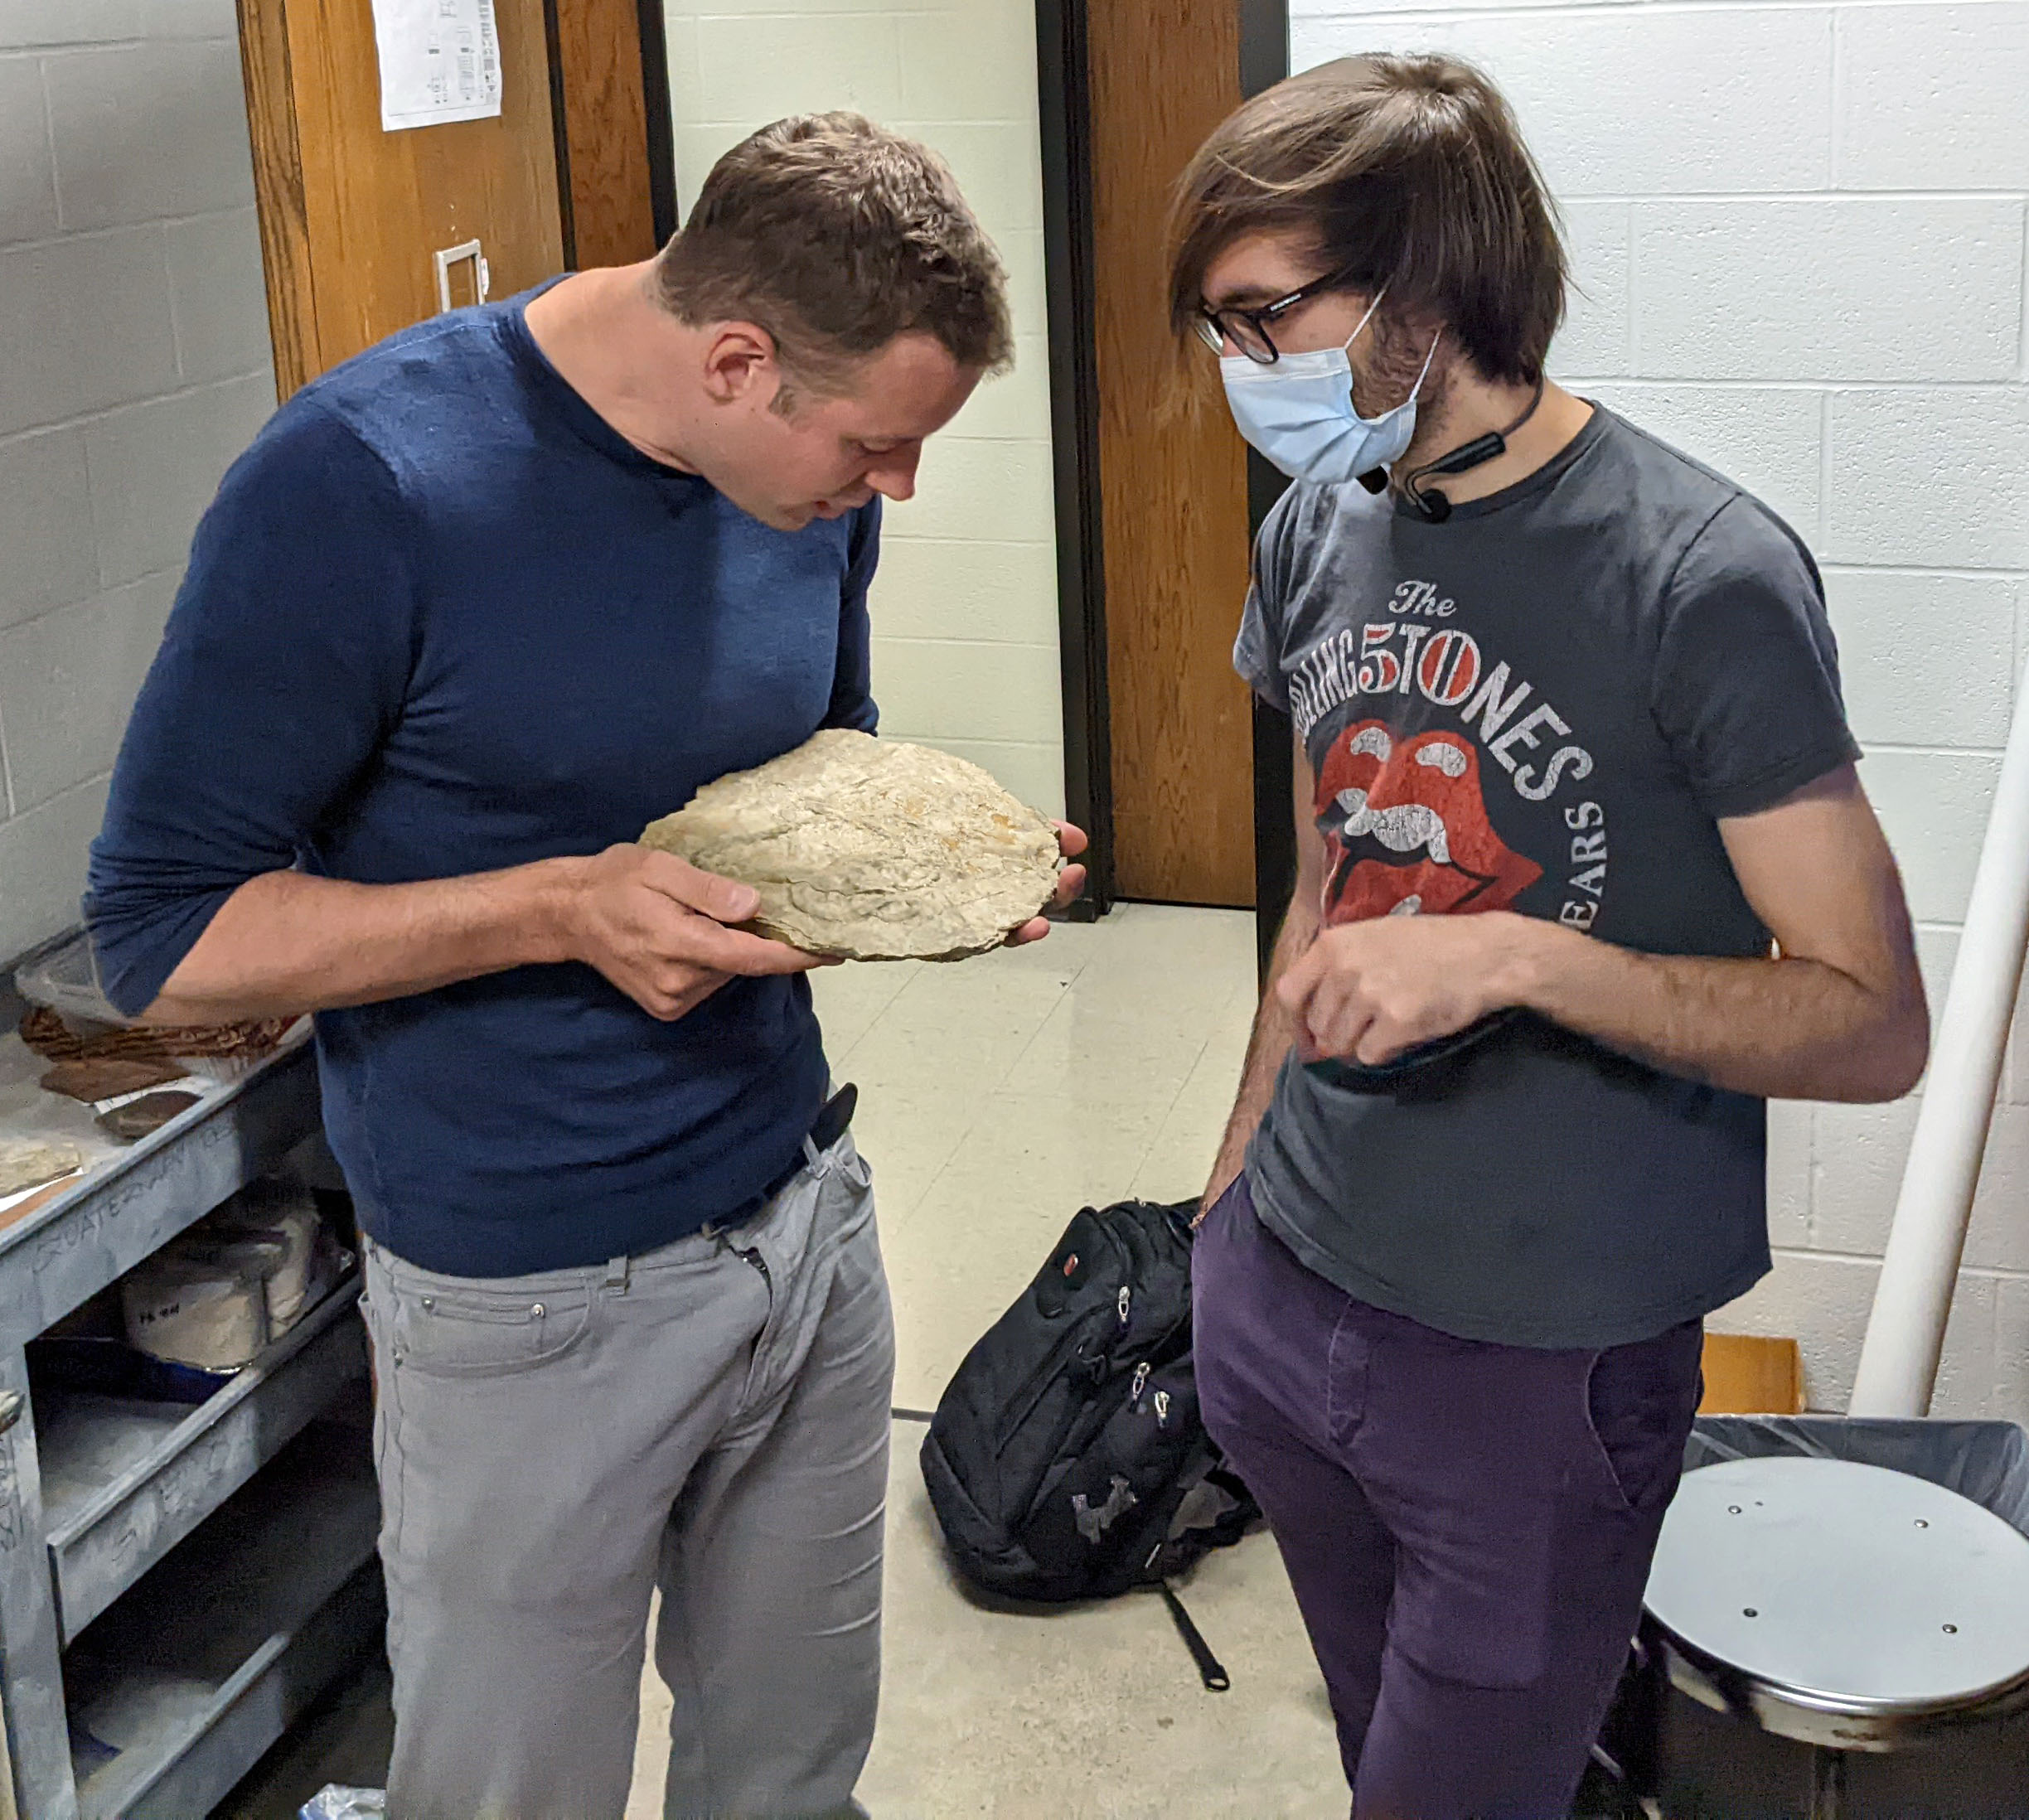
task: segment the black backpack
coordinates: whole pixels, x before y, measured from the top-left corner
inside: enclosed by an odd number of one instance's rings
[[[1225,1680],[1165,1582],[1213,1547],[1233,1542],[1261,1513],[1244,1487],[1227,1471],[1201,1421],[1192,1366],[1189,1264],[1195,1202],[1168,1206],[1133,1200],[1078,1213],[1024,1295],[971,1349],[940,1400],[920,1456],[930,1498],[960,1572],[980,1589],[1002,1597],[1054,1603],[1113,1595],[1140,1585],[1161,1585],[1209,1687]]]

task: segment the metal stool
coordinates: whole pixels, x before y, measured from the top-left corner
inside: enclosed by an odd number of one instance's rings
[[[1688,1473],[1666,1522],[1646,1598],[1644,1640],[1671,1692],[1659,1716],[1659,1784],[1665,1814],[1797,1815],[1813,1820],[1858,1820],[1861,1816],[2029,1814],[2029,1756],[2024,1726],[2008,1722],[2029,1707],[2029,1537],[1959,1493],[1904,1473],[1833,1458],[1770,1457],[1734,1459]],[[1716,1723],[1687,1707],[1686,1700],[1726,1719]]]

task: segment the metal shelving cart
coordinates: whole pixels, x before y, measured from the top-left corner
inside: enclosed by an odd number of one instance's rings
[[[211,1810],[375,1632],[383,1608],[374,1550],[378,1508],[365,1431],[366,1363],[353,1275],[208,1401],[188,1406],[70,1391],[31,1396],[27,1344],[254,1178],[274,1169],[319,1126],[315,1061],[307,1048],[293,1051],[212,1094],[132,1148],[103,1160],[55,1198],[0,1230],[0,1683],[15,1800],[23,1820],[196,1819]]]

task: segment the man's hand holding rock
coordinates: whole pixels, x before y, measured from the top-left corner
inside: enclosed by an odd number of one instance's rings
[[[760,900],[753,888],[701,869],[671,854],[623,842],[590,858],[554,862],[559,878],[551,898],[551,913],[558,932],[557,958],[585,962],[659,1020],[673,1021],[687,1014],[734,976],[800,973],[835,962],[734,927],[754,917]],[[1060,875],[1054,904],[1063,908],[1082,893],[1087,877],[1083,865],[1067,864]],[[1059,842],[1067,859],[1085,851],[1088,840],[1081,829],[1058,821]],[[1011,933],[1010,945],[1024,945],[1048,933],[1048,918],[1039,915]]]
[[[1082,864],[1067,864],[1060,872],[1053,908],[1063,909],[1082,895],[1087,879],[1087,869]],[[1058,832],[1060,849],[1068,861],[1085,852],[1089,841],[1083,830],[1059,819],[1054,824]],[[1047,917],[1037,916],[1015,931],[1009,938],[1010,946],[1039,940],[1048,933],[1049,925]]]
[[[559,958],[584,961],[659,1020],[673,1021],[686,1014],[735,975],[781,975],[809,971],[827,963],[795,947],[731,927],[753,916],[759,899],[752,888],[700,869],[676,856],[630,844],[618,844],[589,859],[559,862],[561,883],[554,903],[559,937]]]

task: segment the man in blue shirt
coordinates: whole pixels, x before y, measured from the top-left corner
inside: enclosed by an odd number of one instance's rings
[[[753,892],[632,843],[705,782],[788,751],[822,726],[872,729],[867,608],[882,498],[908,499],[922,444],[1011,352],[1001,268],[941,163],[854,116],[780,122],[727,154],[663,254],[409,329],[297,393],[229,474],[197,533],[186,580],[121,753],[86,906],[108,992],[126,1012],[182,1024],[316,1010],[327,1128],[364,1225],[397,1721],[390,1810],[411,1820],[618,1816],[628,1787],[649,1595],[661,1589],[657,1663],[675,1697],[669,1814],[846,1813],[874,1725],[892,1331],[867,1179],[830,1091],[801,952],[743,931]]]

